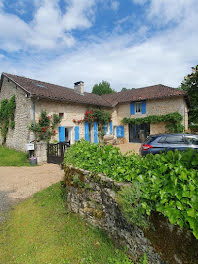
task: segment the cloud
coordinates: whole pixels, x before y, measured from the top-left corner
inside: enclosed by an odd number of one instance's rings
[[[18,56],[14,61],[11,57],[1,58],[0,71],[5,71],[67,86],[72,88],[74,82],[80,80],[85,81],[85,89],[90,92],[93,85],[103,80],[109,81],[114,89],[119,90],[123,87],[133,88],[160,83],[175,87],[179,86],[184,76],[191,71],[191,66],[197,64],[198,58],[197,48],[198,38],[197,31],[198,25],[197,16],[198,8],[194,0],[182,1],[183,0],[171,1],[171,3],[178,3],[170,5],[170,0],[162,1],[151,0],[143,7],[145,20],[134,30],[128,29],[127,33],[123,31],[104,32],[99,35],[91,35],[83,40],[78,37],[74,38],[73,33],[74,29],[83,30],[90,28],[94,23],[96,8],[96,2],[91,0],[84,0],[80,1],[74,0],[65,0],[65,11],[61,10],[58,4],[58,0],[43,0],[41,1],[35,0],[36,7],[33,19],[30,23],[27,23],[15,15],[6,14],[0,11],[0,47],[9,51],[20,51]],[[129,15],[120,19],[118,24],[122,27],[123,24],[129,23],[131,16]],[[110,2],[108,2],[108,9],[110,6]]]
[[[115,11],[117,11],[119,8],[120,3],[117,1],[112,1],[111,4],[111,8]]]
[[[3,59],[5,56],[2,54],[0,54],[0,59]]]
[[[18,51],[22,49],[27,49],[31,47],[41,50],[70,47],[75,44],[75,40],[71,32],[73,30],[82,29],[91,27],[94,19],[94,0],[81,0],[80,2],[76,0],[65,0],[66,10],[63,15],[58,0],[43,0],[39,1],[35,0],[34,4],[36,8],[34,14],[32,21],[28,24],[15,14],[7,14],[4,10],[0,10],[0,40],[1,48],[7,51]],[[24,4],[22,0],[17,4],[21,6]]]
[[[149,0],[131,0],[136,4],[142,5],[144,4]]]

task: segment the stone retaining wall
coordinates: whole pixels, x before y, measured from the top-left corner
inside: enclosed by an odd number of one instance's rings
[[[127,246],[129,254],[137,261],[145,252],[151,264],[160,264],[165,263],[155,251],[151,245],[150,241],[145,237],[143,231],[136,226],[129,224],[123,216],[116,200],[116,192],[120,190],[122,186],[127,184],[114,182],[113,180],[100,175],[96,175],[87,171],[69,166],[65,166],[65,180],[67,191],[67,202],[69,209],[73,212],[78,213],[89,221],[93,225],[101,228],[107,232],[107,233],[118,246]]]
[[[65,180],[67,191],[67,202],[68,206],[71,211],[79,214],[86,219],[92,224],[105,230],[110,237],[113,238],[114,243],[118,246],[126,245],[128,249],[128,252],[136,262],[145,252],[150,264],[163,264],[167,263],[172,264],[198,264],[198,242],[189,230],[181,229],[175,225],[171,225],[168,219],[157,213],[153,213],[150,218],[151,228],[144,231],[140,229],[135,225],[128,223],[123,215],[117,202],[117,193],[121,188],[123,186],[130,186],[129,184],[116,182],[102,175],[98,175],[81,169],[70,166],[65,166]]]

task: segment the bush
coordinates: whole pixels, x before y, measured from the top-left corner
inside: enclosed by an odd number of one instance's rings
[[[141,211],[139,205],[141,205],[143,214],[150,215],[151,211],[157,211],[168,217],[169,221],[173,224],[176,224],[183,228],[191,228],[195,237],[198,239],[198,154],[191,150],[184,152],[176,151],[158,155],[148,155],[145,157],[141,157],[134,154],[130,156],[122,155],[118,149],[111,146],[107,146],[101,147],[95,144],[91,144],[85,141],[74,144],[66,153],[65,162],[84,169],[97,173],[103,173],[107,176],[117,181],[123,181],[132,182],[134,186],[139,186],[140,198],[139,196],[136,210]],[[131,199],[134,199],[132,191],[131,193]],[[130,200],[127,194],[129,200],[125,202],[130,203]],[[126,196],[126,193],[122,195],[122,197]]]

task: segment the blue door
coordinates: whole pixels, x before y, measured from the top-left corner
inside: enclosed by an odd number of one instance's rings
[[[59,142],[65,142],[65,127],[59,127]]]
[[[87,122],[85,122],[85,140],[88,141],[89,141],[89,123]]]
[[[79,126],[76,126],[75,129],[75,142],[79,140]]]
[[[94,123],[94,143],[96,143],[97,145],[98,141],[98,125],[96,121]]]

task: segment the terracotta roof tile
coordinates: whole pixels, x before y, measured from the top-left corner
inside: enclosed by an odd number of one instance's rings
[[[104,99],[100,96],[95,94],[90,93],[86,93],[86,92],[82,95],[78,93],[72,89],[65,87],[53,84],[40,81],[23,77],[6,73],[2,73],[2,76],[6,76],[17,84],[28,93],[33,96],[54,100],[64,101],[66,102],[79,103],[91,105],[98,105],[107,107],[111,107],[111,104],[109,103]]]
[[[155,85],[142,88],[128,90],[116,93],[115,93],[103,95],[101,96],[112,105],[115,105],[119,103],[129,102],[134,101],[138,101],[152,99],[163,98],[177,96],[185,96],[186,92],[183,91],[178,89],[169,87],[161,84],[157,84],[159,85]]]
[[[186,92],[160,84],[146,87],[137,89],[133,89],[125,91],[108,94],[100,96],[95,94],[89,93],[86,92],[82,95],[78,93],[73,89],[57,85],[44,82],[23,77],[6,73],[2,73],[2,77],[6,76],[17,84],[28,93],[34,96],[54,100],[76,103],[91,105],[95,105],[107,107],[112,107],[118,104],[118,103],[122,103],[134,101],[138,101],[152,99],[171,97],[178,96],[186,96]]]

